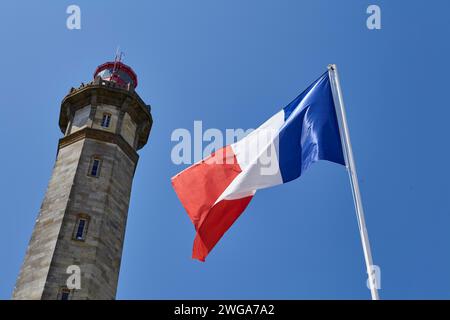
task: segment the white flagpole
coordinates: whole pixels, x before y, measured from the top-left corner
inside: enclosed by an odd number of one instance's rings
[[[355,165],[347,122],[342,92],[336,65],[332,64],[328,66],[328,67],[333,96],[333,98],[338,116],[340,133],[343,146],[344,154],[347,170],[349,175],[358,223],[367,271],[372,300],[379,300],[378,289],[369,240],[364,217],[364,212]]]

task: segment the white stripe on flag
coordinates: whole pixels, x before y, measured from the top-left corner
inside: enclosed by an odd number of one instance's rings
[[[239,141],[231,145],[231,147],[236,157],[238,163],[242,171],[232,182],[217,200],[216,203],[224,199],[230,200],[243,198],[255,194],[256,190],[276,185],[283,183],[278,161],[278,139],[279,131],[284,123],[284,111],[282,110],[276,114],[247,136]]]

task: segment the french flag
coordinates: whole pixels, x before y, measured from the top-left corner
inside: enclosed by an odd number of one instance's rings
[[[326,160],[345,165],[338,123],[328,71],[318,79],[288,105],[247,136],[236,143],[226,146],[173,177],[172,182],[174,189],[195,227],[196,233],[193,248],[192,258],[203,261],[220,239],[247,207],[257,190],[285,183],[298,178],[313,163],[319,160]]]

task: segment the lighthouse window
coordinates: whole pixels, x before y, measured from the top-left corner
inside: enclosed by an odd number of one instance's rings
[[[89,222],[89,218],[85,215],[81,215],[83,216],[79,216],[76,223],[74,232],[74,236],[73,236],[75,240],[79,240],[84,241],[86,237],[86,233],[88,224]]]
[[[112,115],[108,113],[104,113],[103,116],[101,124],[102,127],[107,128],[110,126],[111,116]]]
[[[89,175],[94,177],[98,177],[100,172],[101,160],[101,159],[94,157],[93,159],[92,157],[91,164],[89,170]]]
[[[83,239],[84,231],[86,223],[86,220],[82,219],[80,219],[78,223],[77,233],[76,234],[76,238],[77,240],[81,240]]]

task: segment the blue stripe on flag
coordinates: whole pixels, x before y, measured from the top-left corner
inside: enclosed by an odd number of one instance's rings
[[[285,122],[280,130],[279,139],[279,164],[282,177],[284,183],[297,178],[313,163],[319,160],[326,160],[345,165],[337,118],[333,99],[329,77],[327,72],[318,79],[288,105],[284,108],[285,118]]]

